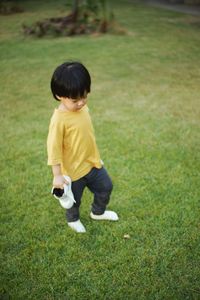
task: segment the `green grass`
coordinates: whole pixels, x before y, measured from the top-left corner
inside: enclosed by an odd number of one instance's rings
[[[1,117],[0,170],[2,238],[1,266],[1,299],[103,299],[124,300],[131,299],[200,299],[200,251],[199,240],[200,192],[199,188],[200,158],[200,37],[197,18],[186,15],[144,6],[137,1],[112,0],[116,18],[129,34],[123,36],[111,35],[93,37],[31,39],[22,36],[21,27],[22,22],[30,23],[42,18],[64,14],[64,0],[52,1],[18,1],[25,9],[25,13],[0,17],[1,91]],[[49,83],[52,72],[57,65],[68,59],[81,60],[90,70],[93,80],[89,103],[101,154],[115,186],[109,208],[118,212],[120,219],[118,223],[97,222],[90,220],[89,215],[92,195],[86,190],[82,203],[81,218],[87,230],[87,234],[79,235],[71,231],[66,224],[64,211],[50,195],[52,176],[47,164],[46,142],[49,120],[56,103],[50,94]],[[124,234],[129,234],[131,239],[124,239]]]

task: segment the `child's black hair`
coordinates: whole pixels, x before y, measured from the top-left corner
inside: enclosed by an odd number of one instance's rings
[[[56,68],[53,74],[51,81],[51,90],[53,95],[55,99],[59,101],[58,97],[57,96],[61,97],[65,97],[69,98],[76,99],[84,98],[86,94],[90,92],[91,80],[91,79],[90,75],[88,71],[81,63],[77,62],[65,62]]]

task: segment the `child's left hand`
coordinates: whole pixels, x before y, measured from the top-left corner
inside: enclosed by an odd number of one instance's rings
[[[64,188],[64,184],[69,184],[69,182],[62,176],[64,175],[56,175],[55,177],[54,175],[53,182],[53,187],[55,188],[59,188],[63,189]]]

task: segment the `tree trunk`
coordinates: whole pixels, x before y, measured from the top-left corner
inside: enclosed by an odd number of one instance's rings
[[[78,16],[79,10],[79,4],[80,0],[74,0],[73,2],[72,13],[72,17],[74,22],[76,22]]]

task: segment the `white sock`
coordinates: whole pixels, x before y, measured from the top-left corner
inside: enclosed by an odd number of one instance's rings
[[[86,230],[84,226],[81,222],[82,221],[78,220],[74,222],[68,222],[68,226],[74,230],[75,231],[79,233],[83,233],[87,231]]]

